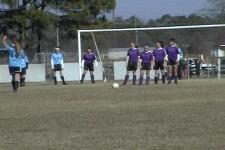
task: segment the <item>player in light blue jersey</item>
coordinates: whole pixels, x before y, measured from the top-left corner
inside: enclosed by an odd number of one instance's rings
[[[28,67],[28,65],[29,61],[27,56],[25,52],[24,51],[23,49],[21,52],[23,56],[24,59],[22,61],[22,69],[20,77],[20,84],[21,88],[23,86],[25,86],[25,82],[26,74]]]
[[[23,64],[23,60],[24,58],[21,52],[21,47],[19,43],[14,36],[13,38],[12,36],[12,46],[9,46],[7,42],[7,38],[6,34],[3,38],[3,43],[8,53],[8,62],[10,75],[12,76],[12,82],[13,91],[16,92],[17,92],[19,84],[20,78],[20,74],[22,70]]]
[[[57,85],[57,81],[56,72],[59,71],[60,73],[60,75],[62,82],[63,85],[68,84],[65,81],[63,73],[64,65],[64,55],[61,51],[59,47],[57,47],[56,46],[55,51],[56,52],[52,53],[51,58],[51,64],[54,75],[54,84]]]

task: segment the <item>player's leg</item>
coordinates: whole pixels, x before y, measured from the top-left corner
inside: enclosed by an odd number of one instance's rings
[[[157,84],[158,82],[159,75],[159,71],[160,67],[159,68],[159,63],[155,63],[154,70],[155,70],[155,74],[154,83]]]
[[[131,63],[129,61],[127,65],[127,70],[124,80],[123,84],[126,85],[129,78],[129,76],[131,69]]]
[[[149,85],[150,79],[150,70],[146,70],[146,85]]]
[[[94,75],[94,71],[90,71],[91,81],[94,85],[95,82]]]
[[[92,63],[89,67],[90,75],[91,77],[91,81],[94,85],[95,82],[94,75],[94,65]]]
[[[23,86],[25,86],[25,80],[26,72],[26,68],[22,68],[22,72],[20,74],[20,84],[21,88]]]
[[[60,73],[60,77],[62,81],[63,86],[64,85],[68,83],[65,82],[64,74],[63,76],[63,70],[59,71]]]
[[[162,77],[162,84],[165,84],[165,68],[163,63],[160,68]]]
[[[177,83],[178,78],[178,74],[177,69],[178,71],[178,65],[177,64],[173,65],[173,67],[174,71],[173,69],[174,73],[174,83],[177,84],[178,82]]]
[[[131,68],[131,69],[133,72],[133,85],[137,84],[136,83],[136,77],[137,79],[136,75],[137,67],[137,62],[133,62]]]
[[[14,92],[17,92],[19,86],[20,80],[21,68],[19,67],[14,67],[14,90],[13,88]]]
[[[10,67],[9,65],[9,73],[11,76],[12,77],[11,84],[13,88],[14,91],[15,87],[15,77],[13,67]]]
[[[53,74],[54,84],[57,85],[57,79],[56,75],[57,69],[57,65],[54,65],[53,72]]]
[[[172,65],[169,64],[168,67],[168,84],[171,84],[172,76],[172,72],[173,68]]]
[[[86,69],[88,68],[84,68],[84,69],[80,82],[82,84],[85,78],[85,76],[88,70]]]
[[[139,81],[139,85],[142,85],[143,81],[143,78],[145,70],[142,69],[144,68],[141,68],[140,73]],[[143,67],[143,66],[142,65],[142,67]]]

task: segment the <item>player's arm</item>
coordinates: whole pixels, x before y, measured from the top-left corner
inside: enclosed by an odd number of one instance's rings
[[[85,54],[83,54],[83,57],[81,63],[81,68],[85,67],[84,66],[85,60]]]
[[[7,42],[7,38],[8,39],[6,35],[4,35],[3,39],[3,43],[6,49],[6,50],[10,51],[8,50],[12,50],[12,47],[9,46]]]
[[[98,63],[96,57],[96,55],[94,55],[95,59],[94,57],[95,67],[98,67]]]
[[[167,49],[165,49],[164,52],[164,60],[167,61],[168,61],[168,56]]]
[[[60,61],[62,69],[64,69],[64,58],[62,57],[61,61]]]
[[[51,66],[53,70],[54,68],[54,57],[52,53],[51,60]]]
[[[180,55],[181,53],[178,47],[177,50],[177,58],[176,62],[178,63],[180,59]]]

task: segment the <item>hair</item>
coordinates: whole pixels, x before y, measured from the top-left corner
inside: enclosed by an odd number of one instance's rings
[[[175,42],[175,39],[173,38],[170,39],[171,42]]]
[[[14,41],[16,53],[17,57],[21,52],[22,48],[21,50],[21,46],[20,43],[16,40]]]
[[[157,43],[159,43],[161,47],[164,47],[164,43],[161,41],[157,41]]]

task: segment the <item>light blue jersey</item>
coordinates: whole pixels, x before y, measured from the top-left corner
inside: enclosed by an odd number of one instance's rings
[[[63,65],[64,55],[62,52],[54,52],[53,54],[52,52],[51,61],[52,65],[56,65],[59,64]]]
[[[5,45],[5,47],[8,53],[8,65],[11,67],[18,67],[22,68],[23,64],[23,60],[24,58],[22,54],[21,53],[17,55],[16,52],[15,48],[8,45]]]

